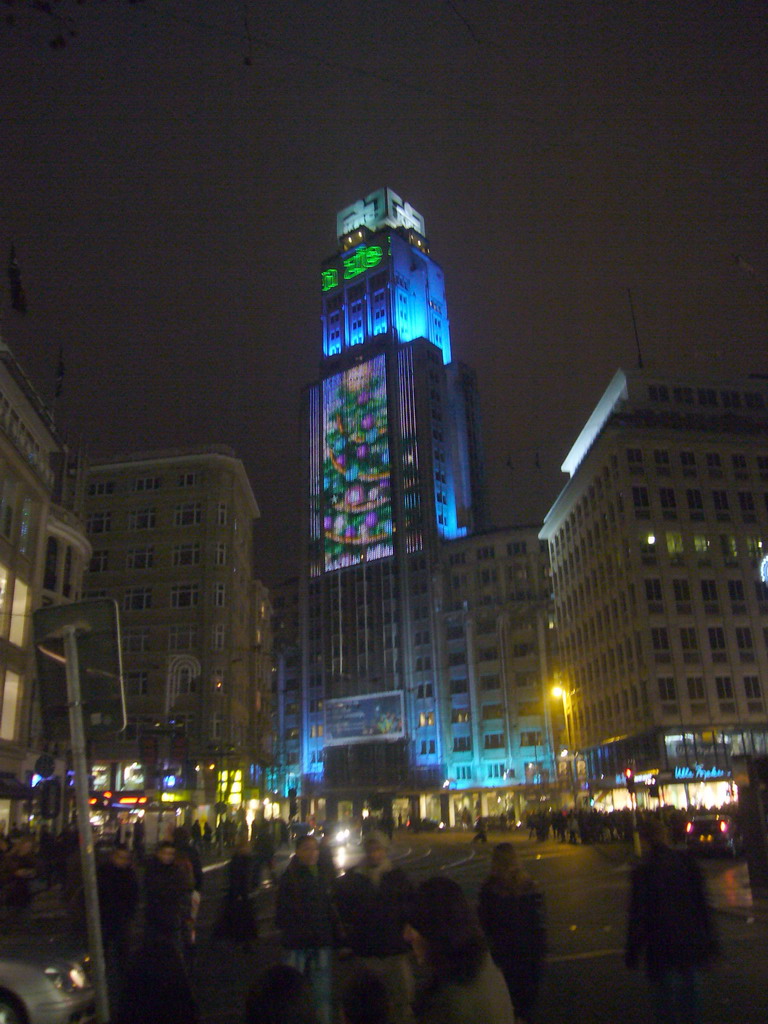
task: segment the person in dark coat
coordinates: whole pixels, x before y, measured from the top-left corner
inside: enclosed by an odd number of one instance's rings
[[[267,968],[257,977],[246,998],[245,1024],[320,1024],[314,1002],[312,988],[307,978],[301,972],[286,964],[276,964]]]
[[[145,944],[150,944],[156,940],[165,941],[175,946],[181,951],[183,947],[183,930],[186,926],[189,900],[189,883],[187,875],[177,861],[175,848],[169,840],[158,844],[154,854],[147,862],[144,879],[145,909]]]
[[[502,971],[511,997],[517,1021],[531,1024],[539,988],[543,961],[546,950],[546,938],[542,897],[531,877],[522,870],[514,847],[510,842],[497,844],[493,851],[489,875],[481,886],[478,901],[478,918],[489,943],[493,960]]]
[[[114,1000],[117,996],[123,982],[123,975],[130,951],[131,932],[139,901],[139,883],[132,861],[131,851],[123,845],[116,847],[111,853],[108,861],[99,865],[96,873],[104,953],[109,987]]]
[[[718,951],[718,943],[701,872],[691,854],[670,849],[665,826],[659,818],[650,818],[640,823],[639,831],[644,850],[643,857],[632,873],[625,955],[626,967],[636,968],[643,955],[654,998],[654,1021],[659,1024],[697,1024],[701,1019],[699,971],[709,964]]]
[[[426,982],[416,1000],[414,1008],[417,1024],[514,1024],[514,1012],[503,974],[493,962],[477,918],[457,882],[444,876],[426,879],[417,889],[409,909],[405,935],[419,964],[426,971]]]
[[[242,838],[230,861],[228,868],[228,886],[220,917],[214,929],[214,935],[218,938],[228,938],[247,947],[257,936],[257,925],[250,897],[252,877],[253,873],[251,847],[247,838]]]
[[[157,937],[151,937],[146,940],[132,960],[126,974],[126,980],[121,1001],[113,1018],[113,1024],[197,1024],[199,1017],[198,1008],[182,953],[178,946]]]
[[[321,1024],[331,1024],[331,959],[334,936],[334,915],[329,889],[318,867],[319,845],[315,836],[305,835],[298,839],[295,852],[278,884],[275,918],[275,924],[282,933],[281,941],[285,963],[308,975],[312,985],[316,1006]]]
[[[339,915],[343,944],[355,954],[356,962],[351,966],[370,969],[379,976],[387,987],[393,1024],[411,1020],[410,1006],[413,990],[413,978],[408,955],[409,947],[403,936],[408,908],[415,890],[403,869],[394,867],[389,857],[389,839],[384,833],[374,830],[367,834],[364,841],[365,857],[361,864],[348,870],[337,879],[333,889],[334,901]]]

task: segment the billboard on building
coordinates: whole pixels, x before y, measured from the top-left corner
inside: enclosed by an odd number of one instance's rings
[[[326,746],[342,745],[379,740],[390,741],[399,740],[405,735],[403,694],[401,690],[325,701],[325,722],[324,741]]]
[[[392,510],[385,357],[381,355],[323,381],[323,470],[322,474],[323,540],[325,570],[329,571],[393,555]]]

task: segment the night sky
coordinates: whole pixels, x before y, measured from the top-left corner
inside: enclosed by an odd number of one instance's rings
[[[257,530],[257,570],[269,584],[296,570],[289,558],[298,548],[298,413],[302,387],[317,377],[321,354],[319,264],[336,250],[335,212],[379,187],[390,186],[424,216],[432,254],[445,271],[454,354],[478,372],[493,517],[497,525],[541,521],[565,481],[559,465],[615,370],[638,364],[629,290],[646,369],[719,377],[768,372],[768,12],[765,2],[537,0],[159,0],[152,2],[51,0],[52,15],[26,0],[0,8],[0,68],[0,258],[15,245],[29,312],[14,312],[3,272],[0,331],[45,398],[52,399],[60,345],[66,370],[54,416],[70,443],[84,442],[91,456],[186,444],[229,443],[245,463],[263,516]]]

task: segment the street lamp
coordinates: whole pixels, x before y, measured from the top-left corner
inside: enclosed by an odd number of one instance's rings
[[[563,717],[568,750],[561,750],[560,757],[566,760],[568,767],[568,771],[570,778],[570,787],[575,808],[577,804],[577,791],[574,772],[575,772],[574,753],[572,741],[570,722],[568,715],[567,702],[567,691],[559,685],[556,685],[551,688],[551,695],[562,700]]]

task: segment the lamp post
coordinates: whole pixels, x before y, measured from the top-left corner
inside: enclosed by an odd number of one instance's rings
[[[568,768],[569,780],[569,784],[575,809],[577,804],[577,791],[574,772],[575,767],[570,722],[568,715],[567,702],[567,692],[561,685],[554,685],[551,690],[551,695],[556,698],[560,698],[562,702],[563,717],[567,746],[567,751],[561,751],[561,757],[565,757]]]

